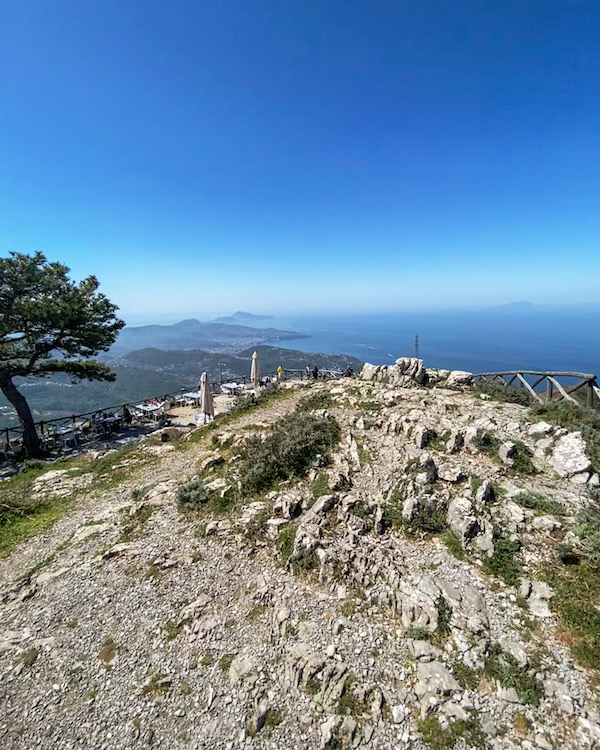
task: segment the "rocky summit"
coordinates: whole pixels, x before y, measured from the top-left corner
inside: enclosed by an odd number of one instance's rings
[[[239,403],[208,426],[181,433],[169,428],[123,448],[36,467],[0,484],[0,503],[8,509],[0,571],[0,746],[5,749],[236,748],[408,748],[599,749],[598,679],[600,632],[593,539],[598,479],[590,434],[583,417],[567,420],[568,405],[536,409],[473,386],[470,373],[427,370],[419,359],[400,359],[393,367],[364,366],[360,377],[288,387]]]

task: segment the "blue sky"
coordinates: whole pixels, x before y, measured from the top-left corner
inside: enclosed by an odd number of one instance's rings
[[[600,2],[451,0],[380,1],[326,0],[119,1],[87,2],[0,0],[0,253],[38,250],[69,265],[77,278],[96,273],[104,290],[125,312],[202,314],[243,308],[258,311],[367,311],[490,304],[526,299],[539,303],[595,302],[600,298]]]

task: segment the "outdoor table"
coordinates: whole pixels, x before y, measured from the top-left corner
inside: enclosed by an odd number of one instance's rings
[[[182,393],[182,398],[191,400],[197,403],[199,402],[201,395],[202,394],[198,391],[194,392],[188,392]]]
[[[233,395],[239,393],[243,386],[235,382],[226,383],[221,385],[221,389],[226,393]]]
[[[73,442],[77,446],[77,438],[76,431],[74,427],[66,426],[56,426],[53,431],[54,435],[57,436],[60,441],[61,447],[65,447],[69,442]]]
[[[155,421],[162,415],[163,404],[152,404],[146,405],[142,404],[134,405],[134,408],[142,412],[142,414],[151,418]]]

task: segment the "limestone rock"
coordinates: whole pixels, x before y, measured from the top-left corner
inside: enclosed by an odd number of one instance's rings
[[[449,388],[455,388],[471,386],[473,382],[473,374],[467,371],[453,370],[449,375],[445,385]]]
[[[548,462],[558,475],[565,478],[570,478],[589,471],[591,467],[591,463],[586,454],[586,444],[580,432],[572,432],[560,437],[553,450]]]
[[[477,519],[474,513],[473,507],[469,499],[464,497],[457,497],[452,500],[448,508],[447,519],[448,524],[453,531],[459,536],[464,545],[471,538],[477,533],[478,527]]]

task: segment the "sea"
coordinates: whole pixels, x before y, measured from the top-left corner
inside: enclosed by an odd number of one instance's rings
[[[306,338],[277,342],[277,346],[306,352],[343,353],[373,364],[392,364],[398,357],[419,355],[427,367],[467,370],[476,373],[522,370],[543,371],[573,371],[600,375],[600,306],[568,307],[535,306],[515,309],[510,307],[489,309],[334,316],[275,317],[259,324],[304,333]],[[307,353],[307,365],[311,361]]]

